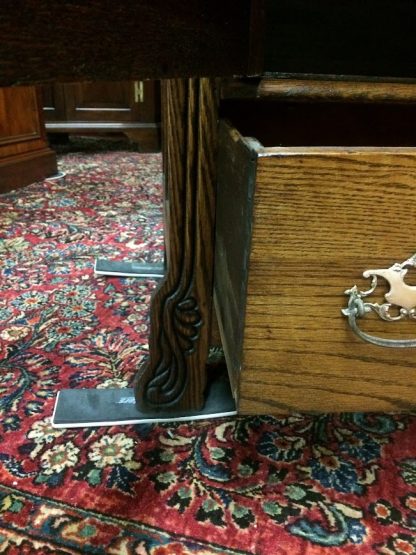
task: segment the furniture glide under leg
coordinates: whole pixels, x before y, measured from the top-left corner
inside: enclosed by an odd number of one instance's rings
[[[215,203],[215,147],[217,135],[217,106],[213,81],[208,79],[166,80],[163,85],[165,187],[166,253],[167,272],[153,296],[151,308],[151,328],[149,344],[149,361],[137,374],[133,389],[105,390],[65,390],[60,392],[54,414],[53,425],[62,427],[204,418],[235,414],[235,406],[227,378],[221,375],[209,385],[205,369],[209,345],[213,272]]]

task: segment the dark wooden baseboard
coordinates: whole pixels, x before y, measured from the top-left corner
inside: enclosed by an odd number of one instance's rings
[[[138,128],[126,129],[122,131],[129,139],[137,144],[140,152],[161,152],[161,130],[159,126],[144,128]]]
[[[27,153],[11,156],[4,160],[0,161],[0,193],[4,193],[43,179],[57,172],[56,153],[51,149],[46,147],[41,149]]]

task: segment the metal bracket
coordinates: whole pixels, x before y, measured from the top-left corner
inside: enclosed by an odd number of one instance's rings
[[[347,317],[350,326],[356,335],[365,341],[383,347],[406,348],[416,348],[416,339],[387,339],[368,334],[359,328],[357,320],[374,311],[383,321],[394,322],[405,319],[416,320],[416,287],[403,282],[409,267],[416,267],[416,254],[403,262],[394,264],[388,268],[367,270],[363,273],[363,277],[372,279],[370,289],[366,291],[360,291],[356,285],[344,292],[349,296],[348,306],[342,310],[342,314]],[[385,279],[391,288],[385,295],[386,303],[381,304],[366,302],[363,299],[371,295],[375,290],[378,284],[378,277]],[[392,314],[390,310],[396,310],[397,314]]]

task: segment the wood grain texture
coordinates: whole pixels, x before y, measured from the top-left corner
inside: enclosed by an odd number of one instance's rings
[[[39,110],[37,89],[34,87],[22,87],[17,90],[12,88],[0,88],[0,144],[3,148],[3,152],[12,154],[19,153],[28,148],[21,144],[25,141],[35,141],[40,141],[39,146],[44,146],[45,132],[43,126],[42,114]]]
[[[250,18],[251,2],[247,0],[236,2],[229,0],[191,0],[183,3],[170,0],[124,0],[113,2],[69,0],[64,2],[49,0],[2,0],[0,7],[0,86],[28,83],[43,83],[51,81],[113,80],[228,75],[247,73],[250,43]]]
[[[35,87],[22,87],[18,89],[12,88],[0,88],[0,193],[24,186],[53,174],[57,171],[56,155],[49,147],[47,142],[39,94]]]
[[[218,177],[216,220],[214,298],[222,342],[232,390],[236,399],[238,394],[243,346],[248,275],[253,219],[253,208],[257,159],[256,144],[252,145],[241,137],[227,122],[221,121],[219,130]]]
[[[258,161],[253,230],[248,286],[239,408],[241,413],[275,413],[291,411],[372,411],[413,410],[416,405],[416,363],[412,349],[387,349],[364,343],[352,333],[340,311],[347,301],[343,291],[356,283],[365,290],[367,283],[360,275],[369,267],[386,267],[411,255],[415,249],[416,224],[406,216],[407,208],[416,202],[416,149],[386,149],[276,148],[264,150]],[[389,324],[370,317],[361,323],[368,333],[390,337],[416,336],[415,323]],[[383,300],[381,290],[373,300]]]
[[[400,103],[416,103],[416,84],[404,83],[360,82],[320,80],[314,81],[310,80],[278,79],[265,78],[260,81],[257,94],[257,98],[272,98],[281,100],[315,102],[350,102],[383,103],[389,102]]]
[[[215,307],[213,302],[212,306],[211,325],[209,344],[210,347],[222,348],[222,343],[218,319]]]
[[[54,175],[57,171],[57,167],[56,152],[46,146],[36,150],[10,156],[5,159],[1,159],[1,151],[0,154],[0,194],[19,188],[44,179],[49,176]]]
[[[138,374],[135,387],[137,404],[144,409],[149,407],[175,411],[200,408],[203,404],[206,380],[205,365],[207,357],[210,335],[213,264],[213,235],[215,215],[215,165],[217,114],[217,102],[213,82],[207,78],[186,80],[169,80],[163,83],[163,116],[166,193],[165,204],[165,215],[168,232],[166,239],[167,274],[154,296],[151,307],[150,358],[148,364]]]
[[[260,79],[224,80],[222,87],[222,98],[247,98],[272,99],[280,101],[299,102],[350,102],[373,103],[416,103],[416,83],[387,82],[377,81],[340,81],[324,79],[306,79],[274,78],[268,76]]]

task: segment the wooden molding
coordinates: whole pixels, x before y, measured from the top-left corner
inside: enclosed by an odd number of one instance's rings
[[[257,96],[261,98],[275,98],[279,100],[298,101],[341,102],[377,102],[412,103],[416,102],[416,84],[405,83],[367,82],[348,82],[325,80],[267,79],[260,80]]]
[[[416,102],[416,82],[357,81],[341,81],[327,78],[316,79],[272,77],[267,76],[263,78],[241,79],[227,79],[222,81],[221,88],[221,95],[223,99],[262,99],[292,102],[341,102],[380,103],[390,103],[407,104]]]
[[[22,187],[34,182],[42,180],[57,172],[56,156],[55,152],[48,147],[45,147],[38,150],[17,154],[0,161],[0,193],[4,193],[14,189]]]

